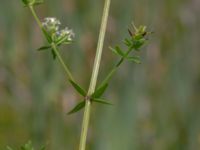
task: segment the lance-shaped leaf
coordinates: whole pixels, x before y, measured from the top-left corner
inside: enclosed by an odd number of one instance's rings
[[[138,56],[129,56],[131,57],[126,57],[127,60],[134,62],[138,64],[141,64],[140,57]]]
[[[124,57],[125,54],[124,53],[119,46],[117,46],[114,48],[110,47],[111,50],[116,54],[120,56]]]
[[[75,113],[79,111],[83,108],[84,108],[86,101],[85,100],[81,102],[76,105],[72,110],[68,112],[68,115]]]
[[[65,42],[67,42],[68,37],[66,36],[59,39],[59,40],[54,43],[57,45],[61,45]]]
[[[43,46],[37,49],[39,51],[47,50],[51,48],[51,46]]]
[[[97,98],[101,97],[107,88],[108,87],[108,83],[106,83],[102,85],[98,88],[96,90],[92,95],[93,98]]]
[[[81,95],[83,96],[87,96],[86,95],[85,89],[84,91],[78,84],[71,80],[69,80],[69,81],[77,92]]]
[[[51,51],[54,61],[55,60],[57,55],[56,54],[54,50],[52,48]]]
[[[127,47],[131,47],[132,45],[131,39],[130,41],[128,38],[126,38],[124,39],[124,43]]]
[[[51,37],[43,27],[42,26],[42,31],[47,40],[49,44],[52,43],[52,38]]]
[[[92,102],[94,102],[107,105],[114,105],[111,103],[107,102],[107,100],[100,98],[94,98],[93,97]]]
[[[142,46],[143,46],[146,40],[144,38],[138,39],[140,40],[133,39],[133,48],[137,51],[139,51],[141,47]]]

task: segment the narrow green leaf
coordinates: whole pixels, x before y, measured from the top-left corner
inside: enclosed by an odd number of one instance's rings
[[[57,39],[59,40],[54,43],[57,45],[61,45],[65,42],[67,41],[67,37],[65,37],[67,36],[63,37],[59,39]]]
[[[21,1],[25,4],[23,5],[28,5],[28,1],[27,0],[23,0]]]
[[[86,95],[85,89],[84,91],[78,84],[71,80],[69,80],[69,81],[79,94],[83,96],[87,96]]]
[[[42,30],[42,31],[46,38],[49,44],[53,43],[52,42],[52,38],[51,37],[43,27]]]
[[[97,98],[101,97],[107,88],[108,87],[108,83],[106,83],[104,84],[98,88],[96,90],[92,95],[93,98]]]
[[[125,55],[119,46],[116,46],[115,48],[119,55],[124,56]]]
[[[129,57],[126,57],[127,60],[134,62],[138,64],[141,64],[140,57],[138,56],[133,56]]]
[[[52,47],[50,46],[43,46],[37,49],[39,51],[47,50]]]
[[[85,100],[81,102],[76,105],[72,110],[68,112],[68,115],[75,113],[79,111],[83,108],[84,108],[85,104]]]
[[[139,39],[140,40],[133,39],[133,48],[137,51],[141,50],[140,49],[144,44],[146,40],[143,38]]]
[[[111,103],[107,102],[107,100],[99,98],[96,98],[92,99],[92,102],[94,102],[108,105],[114,105]]]
[[[57,55],[56,54],[52,48],[51,51],[54,61],[55,60]]]
[[[124,44],[129,47],[132,46],[132,43],[129,39],[125,38],[124,40]]]
[[[125,54],[123,53],[119,46],[117,46],[114,48],[110,47],[111,50],[116,54],[120,56],[124,57]]]

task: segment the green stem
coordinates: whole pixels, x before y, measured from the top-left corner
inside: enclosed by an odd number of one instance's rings
[[[130,47],[125,54],[124,57],[121,58],[112,69],[103,81],[100,85],[99,87],[100,87],[106,83],[108,83],[111,78],[115,72],[116,72],[119,67],[124,61],[125,59],[129,54],[132,50],[134,48]]]
[[[97,81],[98,75],[101,59],[104,42],[104,40],[106,29],[109,12],[109,11],[111,0],[105,0],[105,3],[103,13],[102,20],[99,37],[96,54],[94,64],[92,75],[88,91],[88,97],[89,97],[94,93]],[[87,135],[89,124],[90,116],[91,102],[90,98],[87,98],[85,107],[83,119],[82,128],[80,141],[79,150],[85,150],[86,145]]]
[[[59,60],[60,63],[64,69],[67,75],[70,80],[74,81],[73,77],[68,67],[64,62],[60,54],[59,55],[59,51],[56,45],[54,44],[56,43],[51,43],[52,48],[54,51]],[[35,11],[33,6],[29,6],[30,9],[32,14],[41,30],[42,32],[44,30],[42,24]]]
[[[41,30],[43,30],[43,28],[42,24],[37,15],[33,7],[34,6],[29,6],[30,9],[33,16]]]
[[[52,43],[51,45],[53,49],[53,50],[58,58],[59,61],[63,67],[63,68],[67,74],[69,79],[73,81],[74,81],[73,77],[69,69],[64,62],[60,54],[59,54],[57,46],[56,47],[55,43]]]

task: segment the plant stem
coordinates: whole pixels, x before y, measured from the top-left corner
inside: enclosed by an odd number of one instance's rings
[[[43,28],[42,24],[37,15],[35,11],[33,6],[29,6],[30,9],[32,14],[36,21],[41,30],[43,30]]]
[[[104,40],[106,29],[109,12],[111,0],[105,0],[105,3],[103,13],[101,26],[99,36],[97,48],[94,64],[93,69],[92,75],[88,91],[88,97],[89,97],[94,93],[97,81],[99,70],[101,59],[104,42]],[[83,119],[81,135],[80,141],[79,150],[85,150],[87,138],[87,134],[89,125],[90,116],[91,102],[90,98],[86,98],[86,102],[84,114]]]
[[[57,46],[56,47],[55,43],[53,43],[51,44],[54,51],[59,60],[59,61],[63,67],[68,76],[69,79],[73,81],[74,81],[73,77],[69,69],[64,62],[60,54],[59,54]]]
[[[70,80],[74,81],[73,77],[68,67],[64,62],[60,54],[59,55],[59,51],[55,43],[51,43],[52,48],[58,58],[60,63],[64,69],[64,71],[65,71],[67,75]],[[29,10],[30,9],[32,14],[41,30],[41,31],[44,30],[42,24],[35,11],[33,6],[29,6]]]
[[[125,59],[129,54],[132,50],[132,47],[130,47],[125,54],[124,57],[121,58],[112,69],[103,81],[99,86],[100,87],[106,83],[108,83],[111,78],[115,72],[116,72],[119,67],[124,61]]]

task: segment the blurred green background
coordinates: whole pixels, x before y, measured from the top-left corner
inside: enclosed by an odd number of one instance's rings
[[[144,47],[141,53],[142,59],[142,64],[138,65],[128,62],[124,63],[113,79],[104,97],[114,103],[114,107],[99,105],[93,106],[88,139],[87,150],[200,150],[200,53],[199,49],[200,45],[200,0],[112,0],[111,8],[100,72],[99,81],[101,81],[112,66],[119,59],[107,48],[121,42],[127,35],[127,29],[132,21],[137,25],[144,24],[156,33],[150,39],[148,45]],[[45,144],[49,150],[77,150],[78,148],[82,116],[82,112],[69,116],[65,114],[81,99],[66,80],[65,73],[57,61],[53,61],[50,52],[37,52],[36,49],[46,43],[42,35],[28,9],[24,8],[20,0],[11,1],[1,0],[0,11],[0,150],[5,150],[6,144],[16,148],[32,139],[35,148]],[[59,18],[64,26],[66,25],[73,29],[76,34],[76,40],[75,44],[62,48],[61,53],[77,79],[83,87],[88,88],[97,42],[104,0],[46,0],[45,4],[37,7],[37,12],[41,19],[48,16]]]

